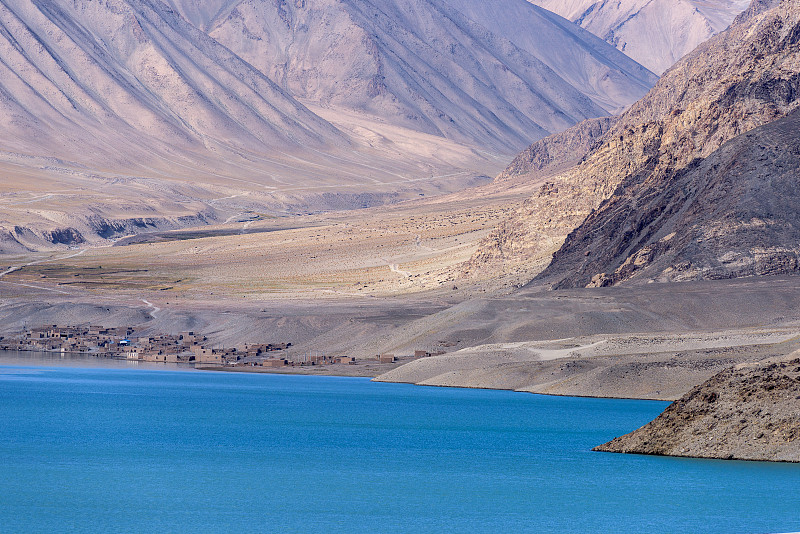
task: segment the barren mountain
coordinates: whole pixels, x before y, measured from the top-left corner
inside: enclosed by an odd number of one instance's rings
[[[661,74],[681,58],[712,36],[727,28],[734,18],[748,6],[749,0],[559,0],[528,0],[570,20],[610,43],[655,73]]]
[[[481,246],[472,263],[531,264],[559,248],[564,238],[618,189],[619,185],[643,182],[660,183],[709,156],[731,139],[786,115],[798,107],[800,68],[797,61],[800,8],[793,2],[785,1],[762,7],[735,22],[729,30],[711,39],[668,71],[650,93],[628,110],[594,149],[573,169],[547,180],[537,195],[531,198]],[[545,274],[559,277],[581,268],[581,264],[592,260],[590,251],[585,250],[580,263],[554,263]]]
[[[2,141],[4,150],[75,159],[128,167],[137,166],[132,158],[147,154],[154,148],[191,151],[216,145],[230,149],[258,149],[267,146],[292,150],[308,144],[320,148],[330,144],[347,144],[346,138],[331,125],[309,111],[262,74],[174,14],[158,0],[113,0],[108,3],[24,0],[0,3],[0,59],[0,82],[2,86]]]
[[[625,180],[616,193],[589,216],[568,238],[543,275],[568,272],[560,286],[610,285],[624,280],[667,281],[791,273],[800,270],[800,213],[797,208],[800,198],[796,183],[800,170],[800,109],[786,117],[733,139],[707,158],[680,171],[663,176],[648,175],[643,181]]]
[[[794,359],[764,364],[743,364],[721,372],[695,388],[670,406],[657,418],[640,429],[595,448],[599,451],[650,454],[689,457],[800,462],[800,417],[797,412],[800,405],[800,360],[794,352]]]
[[[516,0],[521,19],[476,23],[474,17],[490,18],[476,6],[472,17],[441,2],[407,0],[379,8],[363,2],[321,2],[312,7],[303,2],[207,1],[115,0],[107,2],[0,1],[0,172],[3,176],[0,216],[4,251],[80,244],[150,230],[322,210],[358,208],[457,190],[483,183],[502,168],[508,156],[532,140],[631,102],[653,82],[652,74],[602,41],[551,14],[537,19],[543,40],[538,60],[522,30],[543,10]]]
[[[230,0],[213,16],[198,22],[201,28],[302,101],[363,112],[420,131],[513,154],[533,140],[563,130],[585,119],[619,112],[644,94],[655,81],[654,75],[598,38],[553,14],[521,0],[500,0],[490,4],[476,0],[450,2],[443,0],[393,0],[385,3],[366,0],[295,2],[264,0]],[[197,19],[194,3],[183,0],[172,0],[173,5],[189,19]]]
[[[103,237],[145,229],[157,225],[169,227],[203,223],[215,216],[214,198],[230,196],[231,187],[244,183],[256,190],[272,185],[265,179],[253,188],[252,175],[266,176],[292,161],[299,174],[313,170],[297,162],[296,154],[310,150],[349,151],[355,148],[345,134],[300,104],[262,74],[155,0],[113,0],[105,3],[26,0],[0,3],[0,171],[3,175],[0,202],[0,225],[5,229],[3,241],[12,249],[81,243],[87,229]]]

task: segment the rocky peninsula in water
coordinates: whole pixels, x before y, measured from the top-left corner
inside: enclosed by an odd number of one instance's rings
[[[800,357],[800,353],[796,352],[788,359],[757,364],[742,364],[720,372],[673,403],[656,419],[639,429],[595,448],[596,451],[649,454],[687,457],[800,462]]]

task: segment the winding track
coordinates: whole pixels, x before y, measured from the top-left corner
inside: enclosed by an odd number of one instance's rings
[[[62,257],[56,258],[51,258],[43,260],[39,260],[27,263],[23,265],[11,267],[1,273],[0,274],[0,278],[11,273],[19,270],[25,267],[49,262],[56,261],[64,260],[79,256],[86,252],[87,249],[83,248],[79,252]]]

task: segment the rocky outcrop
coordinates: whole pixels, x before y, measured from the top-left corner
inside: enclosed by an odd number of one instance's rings
[[[619,118],[615,117],[603,117],[584,121],[560,133],[549,136],[536,142],[519,154],[497,178],[498,182],[508,181],[518,177],[522,177],[527,180],[531,178],[564,171],[577,164],[600,143]]]
[[[595,211],[570,235],[541,277],[562,277],[558,287],[608,286],[624,281],[678,281],[792,273],[800,270],[800,193],[797,187],[797,177],[800,172],[800,110],[787,117],[735,138],[710,156],[680,172],[624,181],[616,193]]]
[[[505,263],[536,263],[559,246],[564,239],[623,184],[650,182],[656,184],[690,169],[736,137],[787,115],[800,105],[800,65],[797,61],[800,30],[800,7],[795,2],[783,1],[776,6],[740,19],[726,31],[713,38],[670,69],[647,95],[625,112],[599,145],[575,167],[554,177],[534,196],[525,201],[508,222],[500,225],[497,232],[484,241],[473,258],[497,258],[495,251],[502,247],[506,227],[515,229],[514,255],[502,258]],[[558,269],[550,269],[547,275],[566,276],[568,269],[580,266],[564,264]]]
[[[70,226],[53,226],[51,221],[49,226],[42,228],[37,224],[32,226],[20,224],[7,228],[0,224],[0,253],[7,253],[37,250],[48,250],[79,246],[89,246],[111,241],[127,236],[158,231],[173,230],[189,227],[207,225],[215,221],[215,214],[211,211],[203,211],[192,215],[121,218],[108,217],[88,210],[88,213],[78,213],[72,214],[64,220],[69,222]]]
[[[678,456],[689,457],[800,462],[800,360],[795,352],[794,358],[787,361],[759,365],[745,364],[723,371],[697,387],[672,404],[657,418],[640,429],[594,448],[598,451]]]
[[[53,245],[76,245],[85,242],[83,235],[77,229],[70,227],[66,228],[58,228],[45,232],[45,236]]]

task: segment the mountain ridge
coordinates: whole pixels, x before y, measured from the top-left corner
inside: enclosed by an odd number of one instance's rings
[[[734,137],[789,114],[800,105],[797,98],[798,69],[791,37],[800,17],[800,10],[790,2],[781,2],[748,18],[742,18],[728,30],[711,39],[668,71],[650,92],[627,111],[604,137],[577,166],[548,180],[536,195],[526,200],[511,219],[501,224],[466,265],[466,273],[493,263],[510,268],[533,264],[560,248],[569,233],[580,226],[589,214],[615,193],[623,182],[649,180],[654,181],[680,171],[699,159],[704,159]],[[590,260],[588,254],[576,265],[554,264],[536,280],[541,284],[549,275],[566,276]]]
[[[506,150],[510,145],[521,149],[532,140],[564,129],[581,120],[615,112],[631,103],[655,81],[654,75],[587,32],[566,22],[555,24],[554,16],[521,0],[503,0],[503,9],[491,16],[479,2],[450,3],[439,0],[395,0],[380,5],[369,0],[326,1],[315,4],[272,3],[261,0],[232,0],[223,11],[226,15],[206,24],[210,35],[236,52],[299,98],[324,105],[364,111],[408,127],[462,141]],[[507,20],[500,26],[495,19],[505,8],[512,10],[518,20]],[[546,34],[537,41],[529,35]]]
[[[0,167],[5,176],[0,225],[14,247],[38,249],[108,242],[107,228],[119,228],[111,237],[144,230],[131,221],[146,220],[162,229],[224,221],[254,213],[277,215],[366,207],[458,190],[488,182],[512,155],[535,139],[608,112],[530,52],[533,41],[517,46],[526,24],[543,12],[522,0],[503,0],[529,19],[504,21],[501,26],[515,24],[504,37],[473,20],[490,16],[475,4],[473,19],[442,0],[399,0],[377,5],[368,0],[301,2],[249,0],[219,0],[203,3],[186,0],[111,0],[104,2],[1,0],[0,13]],[[653,75],[615,49],[566,21],[560,26],[539,17],[536,24],[561,40],[578,39],[574,52],[564,51],[559,61],[574,61],[573,75],[595,82],[588,92],[625,106],[651,86]],[[234,47],[238,38],[247,43],[272,43],[275,54]],[[281,77],[256,61],[260,56],[288,73]]]

